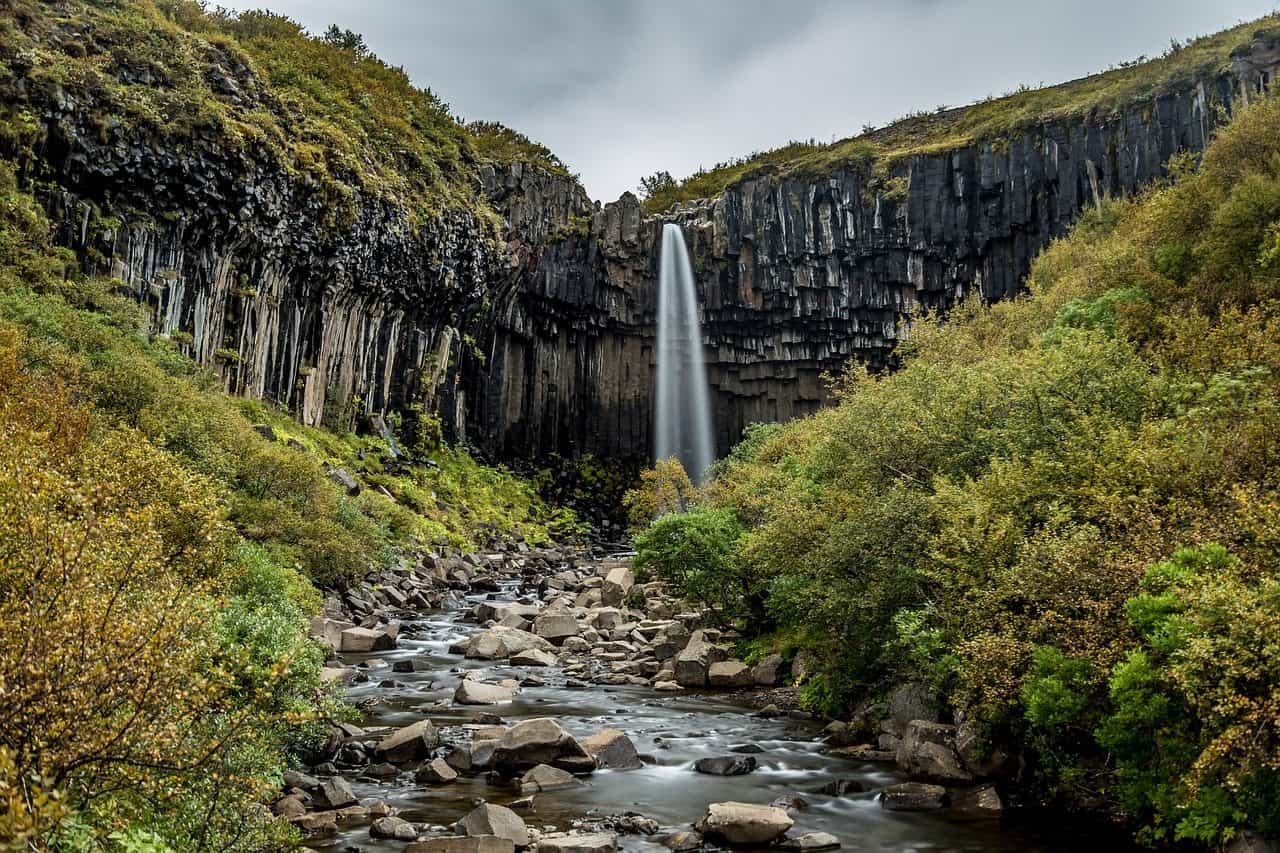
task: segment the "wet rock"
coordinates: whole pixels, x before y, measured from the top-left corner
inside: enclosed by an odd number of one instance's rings
[[[392,779],[399,775],[400,769],[396,766],[392,764],[383,762],[371,765],[365,768],[362,774],[362,777],[381,780]]]
[[[662,844],[675,853],[689,853],[700,848],[703,843],[702,835],[695,831],[679,831],[663,840]]]
[[[891,811],[928,811],[943,808],[947,802],[947,789],[939,785],[914,782],[894,784],[884,789],[880,796],[881,807]]]
[[[1003,815],[1004,807],[999,794],[994,785],[982,785],[969,789],[952,791],[950,795],[950,813],[957,817],[968,819],[998,819]]]
[[[289,818],[289,822],[310,837],[327,837],[336,835],[338,830],[336,815],[331,812],[312,812]]]
[[[557,659],[552,653],[538,649],[528,649],[512,655],[509,662],[514,666],[548,667],[556,665]]]
[[[416,671],[415,663],[412,659],[396,661],[392,665],[392,671],[398,673],[412,673]]]
[[[837,849],[841,847],[841,843],[838,838],[828,832],[809,832],[793,838],[784,838],[779,841],[778,846],[783,849],[803,853],[817,853],[817,851],[824,851]]]
[[[393,649],[396,645],[396,639],[386,630],[361,627],[352,627],[342,631],[339,650],[344,653],[361,653]]]
[[[614,853],[617,849],[617,836],[609,833],[558,833],[543,836],[538,842],[535,848],[536,853]]]
[[[963,768],[954,747],[955,726],[921,720],[912,720],[904,728],[904,733],[898,745],[896,758],[899,768],[914,777],[946,783],[967,782],[972,780],[972,774]]]
[[[829,755],[860,761],[879,763],[896,763],[896,750],[882,750],[870,745],[858,745],[850,747],[843,747],[830,750]]]
[[[593,769],[595,761],[588,755],[579,742],[570,735],[554,720],[547,718],[539,718],[521,722],[506,731],[496,745],[493,755],[493,765],[499,769],[508,768],[522,770],[541,764],[548,764],[575,772],[570,768],[584,760]]]
[[[620,566],[613,569],[605,576],[601,589],[601,602],[607,606],[617,606],[622,604],[634,586],[634,576],[630,568]]]
[[[708,775],[723,776],[736,776],[749,774],[757,769],[758,763],[754,756],[732,756],[710,757],[700,759],[695,762],[694,767],[696,772]]]
[[[423,720],[393,732],[376,745],[372,753],[379,759],[394,763],[403,763],[428,757],[431,751],[440,744],[439,734],[434,725],[428,720]]]
[[[863,784],[857,780],[848,778],[841,778],[829,782],[820,787],[816,792],[817,793],[835,797],[842,797],[850,793],[862,793],[865,789]]]
[[[313,793],[313,803],[317,809],[333,810],[356,804],[358,800],[347,780],[341,777],[334,777],[323,782]]]
[[[730,752],[737,754],[753,755],[762,754],[766,751],[763,748],[755,744],[742,744],[730,748]]]
[[[418,832],[412,824],[398,817],[390,816],[375,819],[369,829],[370,837],[403,841],[414,841],[418,836]]]
[[[470,837],[487,836],[495,836],[506,839],[518,847],[528,846],[530,842],[528,830],[523,820],[508,808],[490,803],[482,803],[466,815],[455,824],[455,830]]]
[[[695,827],[700,832],[732,844],[753,845],[766,844],[778,838],[791,828],[794,822],[782,809],[772,807],[737,802],[711,803],[707,812]]]
[[[517,690],[513,687],[495,684],[489,684],[465,677],[459,684],[455,691],[453,699],[456,703],[464,705],[490,705],[510,702],[514,697]]]
[[[755,683],[751,670],[744,662],[734,660],[711,663],[708,669],[708,681],[712,687],[725,688],[733,688],[750,687]]]
[[[458,778],[458,773],[445,759],[436,758],[420,768],[415,775],[415,781],[432,785],[440,785],[452,783]]]
[[[514,844],[510,839],[491,835],[487,836],[443,836],[422,839],[405,848],[404,853],[514,853]]]
[[[580,786],[581,782],[571,774],[561,769],[544,764],[539,764],[526,772],[521,778],[521,793],[530,794],[566,789]]]
[[[660,692],[675,692],[682,691],[686,688],[674,681],[656,681],[653,685],[653,690]]]
[[[778,705],[771,703],[766,705],[757,712],[757,715],[763,718],[773,718],[782,716],[783,714]]]
[[[797,793],[791,792],[776,797],[770,804],[771,807],[783,809],[787,811],[807,811],[810,807],[810,803]]]
[[[633,742],[626,734],[619,730],[610,728],[602,730],[580,741],[582,748],[594,759],[597,769],[629,770],[641,767],[642,763]]]

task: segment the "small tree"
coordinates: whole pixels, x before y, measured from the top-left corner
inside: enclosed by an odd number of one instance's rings
[[[685,511],[697,495],[697,491],[679,460],[673,457],[657,461],[654,467],[641,472],[639,485],[624,494],[623,501],[632,530],[640,530],[662,515]]]
[[[670,171],[662,170],[640,179],[639,194],[642,198],[649,198],[663,192],[675,189],[677,184]]]
[[[330,26],[322,37],[322,41],[339,48],[350,51],[358,58],[363,58],[369,55],[369,50],[362,35],[349,29],[341,29],[336,24]]]

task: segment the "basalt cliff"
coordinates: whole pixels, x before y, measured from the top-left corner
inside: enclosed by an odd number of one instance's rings
[[[448,432],[497,457],[579,456],[642,459],[650,452],[655,284],[661,225],[670,220],[683,225],[698,277],[719,450],[727,450],[750,422],[783,420],[814,411],[828,398],[823,376],[855,360],[876,368],[893,366],[895,348],[921,311],[943,310],[973,293],[995,300],[1017,293],[1037,252],[1103,198],[1130,194],[1163,175],[1171,157],[1201,150],[1229,112],[1266,92],[1280,59],[1272,40],[1245,34],[1221,66],[1109,108],[1027,122],[998,137],[935,145],[890,158],[854,158],[817,170],[761,168],[716,195],[649,215],[632,195],[598,206],[568,174],[517,158],[462,157],[455,181],[473,188],[473,202],[446,201],[427,210],[353,180],[335,216],[333,195],[292,162],[249,145],[228,146],[226,129],[160,133],[117,118],[106,90],[43,78],[24,41],[9,39],[0,91],[7,115],[25,129],[0,141],[20,180],[35,187],[59,226],[59,238],[86,268],[112,274],[147,310],[149,328],[219,373],[228,391],[274,402],[305,422],[421,408],[439,413]],[[224,46],[202,52],[198,81],[232,114],[291,114],[254,61]],[[99,66],[117,87],[165,87],[164,73],[115,51]],[[85,51],[95,34],[22,24],[14,30],[47,51]]]

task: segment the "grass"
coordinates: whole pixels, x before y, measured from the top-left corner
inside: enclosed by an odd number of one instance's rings
[[[1280,40],[1280,15],[1273,14],[1217,33],[1172,45],[1162,57],[1128,63],[1104,72],[1057,85],[1039,88],[1025,87],[1002,97],[991,97],[968,106],[909,115],[885,127],[827,144],[813,142],[793,142],[774,150],[758,152],[702,170],[648,195],[643,205],[650,214],[666,210],[674,204],[718,196],[728,188],[749,179],[769,175],[819,176],[846,166],[870,167],[879,179],[885,179],[893,165],[909,157],[951,150],[982,141],[997,141],[1034,125],[1078,119],[1096,112],[1104,117],[1132,104],[1144,102],[1230,68],[1232,53],[1246,46],[1256,34],[1269,42]]]

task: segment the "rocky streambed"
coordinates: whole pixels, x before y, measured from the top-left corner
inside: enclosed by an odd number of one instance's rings
[[[303,828],[312,849],[462,853],[608,853],[617,849],[690,851],[714,846],[783,849],[1068,851],[1090,845],[1116,849],[1113,838],[1090,837],[1082,827],[1045,823],[1007,807],[1002,789],[984,777],[994,771],[990,758],[965,762],[964,733],[935,720],[910,689],[875,711],[883,719],[829,723],[795,710],[752,708],[750,690],[767,688],[789,677],[781,660],[734,661],[728,639],[667,597],[659,584],[636,585],[626,557],[597,558],[528,551],[431,560],[375,579],[328,601],[312,630],[335,647],[329,677],[342,680],[362,719],[334,727],[325,749],[308,766],[290,774],[273,811]]]

